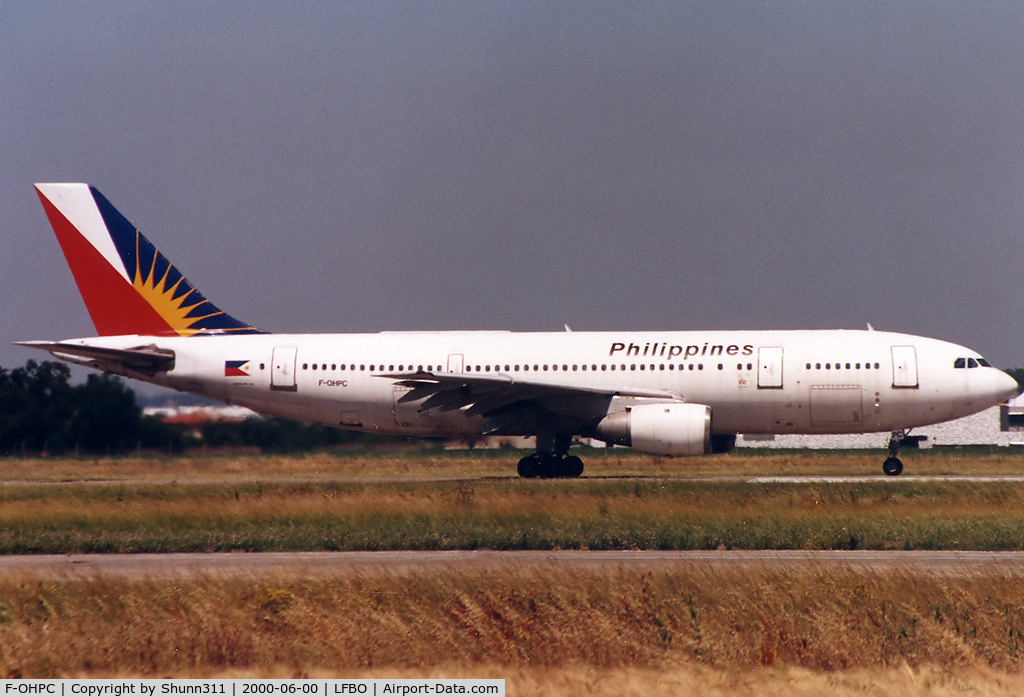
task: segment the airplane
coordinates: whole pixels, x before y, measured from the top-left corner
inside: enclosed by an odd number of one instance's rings
[[[1017,382],[967,347],[910,334],[868,330],[644,331],[542,332],[463,331],[326,334],[281,334],[265,332],[222,311],[200,293],[96,188],[84,183],[38,183],[35,187],[99,336],[58,341],[24,341],[17,344],[47,351],[60,360],[250,408],[260,413],[360,431],[401,435],[477,438],[490,435],[536,436],[536,451],[518,460],[520,477],[580,477],[585,465],[569,451],[574,437],[583,436],[658,456],[682,457],[729,451],[739,434],[833,434],[891,432],[884,474],[900,475],[899,444],[908,429],[959,418],[992,407],[1017,392]]]

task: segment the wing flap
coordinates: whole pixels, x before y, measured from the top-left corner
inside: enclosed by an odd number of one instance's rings
[[[466,417],[482,416],[488,420],[484,428],[484,435],[505,430],[539,419],[539,414],[572,419],[591,419],[600,411],[599,405],[616,396],[682,400],[682,396],[668,391],[639,388],[610,388],[593,385],[570,384],[551,380],[497,373],[488,374],[417,371],[409,372],[379,373],[375,376],[397,380],[399,385],[412,389],[397,400],[401,405],[417,405],[420,413],[435,410],[442,413],[463,409]]]

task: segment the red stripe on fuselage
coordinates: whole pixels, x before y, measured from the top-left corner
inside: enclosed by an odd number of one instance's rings
[[[109,263],[102,255],[42,193],[37,192],[70,267],[98,334],[104,336],[132,334],[149,335],[179,335],[149,304]]]

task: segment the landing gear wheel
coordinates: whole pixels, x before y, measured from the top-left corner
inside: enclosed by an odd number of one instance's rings
[[[563,476],[573,478],[577,478],[582,475],[584,468],[584,463],[579,457],[573,456],[568,456],[563,459],[562,464]]]
[[[883,465],[883,472],[889,476],[899,476],[903,470],[903,463],[897,458],[901,441],[906,437],[906,430],[897,430],[892,432],[890,438],[888,446],[888,456]]]
[[[543,466],[542,457],[538,454],[534,454],[522,458],[519,462],[517,468],[519,476],[523,478],[535,478],[542,475]]]
[[[517,468],[519,476],[523,478],[575,478],[580,476],[585,468],[582,460],[575,456],[560,457],[552,454],[543,455],[536,453],[522,458],[519,462]]]
[[[559,478],[563,476],[562,467],[563,459],[554,454],[548,454],[542,457],[542,461],[540,477],[545,478]]]
[[[899,476],[903,470],[903,463],[897,458],[893,456],[889,456],[883,463],[883,470],[886,475],[891,476]]]

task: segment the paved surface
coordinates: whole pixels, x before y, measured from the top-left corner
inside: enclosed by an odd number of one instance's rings
[[[153,486],[244,485],[256,483],[300,484],[357,483],[437,483],[442,482],[461,483],[477,481],[502,481],[519,479],[516,475],[471,477],[435,476],[384,476],[380,477],[354,476],[296,476],[273,474],[262,476],[246,474],[235,477],[186,477],[164,478],[34,480],[0,480],[0,487],[6,488],[50,486],[59,487],[90,486]],[[904,475],[893,477],[883,475],[855,476],[787,475],[759,476],[735,475],[653,475],[584,476],[581,481],[624,480],[672,480],[702,482],[745,482],[759,484],[883,483],[938,482],[999,483],[1024,483],[1024,475]]]
[[[395,552],[351,552],[95,555],[46,555],[0,556],[0,576],[25,575],[49,578],[87,578],[99,576],[161,579],[208,575],[260,576],[283,572],[321,576],[336,576],[434,572],[506,570],[510,568],[635,568],[665,570],[693,568],[720,569],[750,566],[789,568],[815,568],[921,572],[951,575],[977,573],[1024,574],[1024,552],[746,551],[543,551],[506,552],[484,551],[420,552],[401,551]]]

